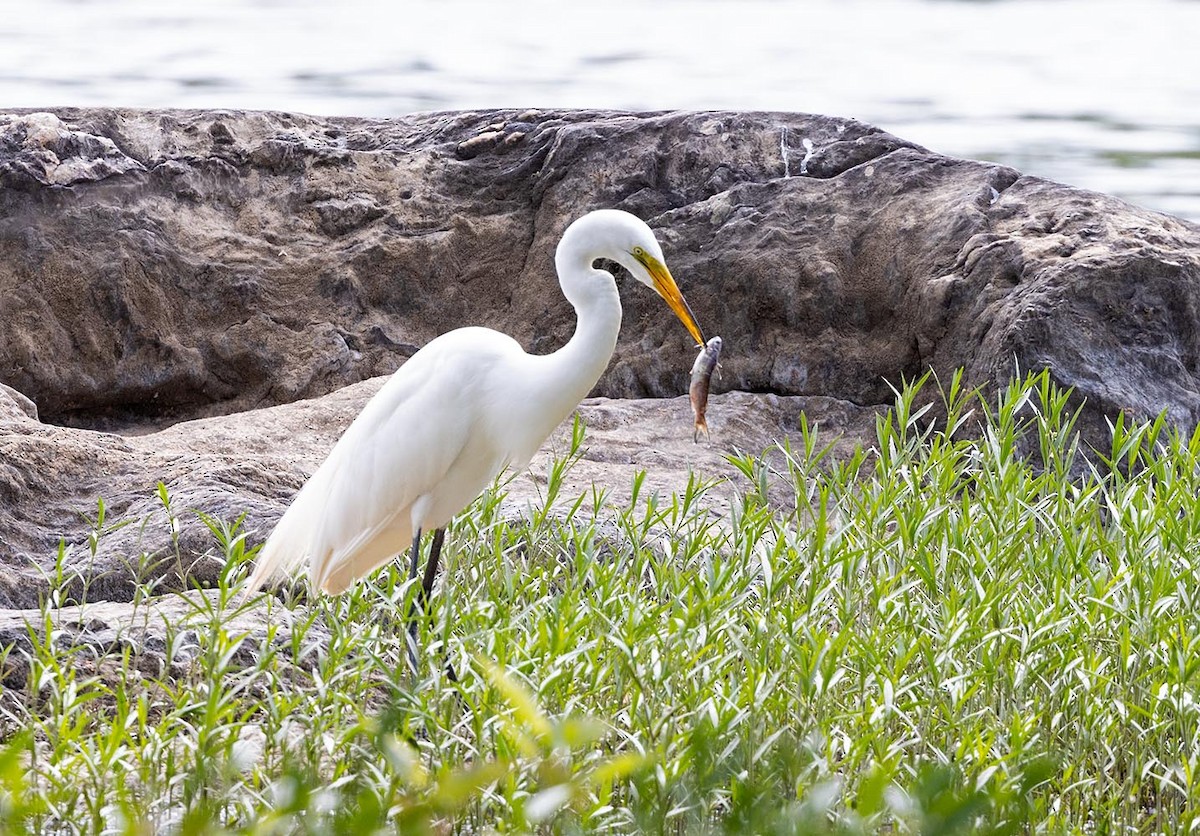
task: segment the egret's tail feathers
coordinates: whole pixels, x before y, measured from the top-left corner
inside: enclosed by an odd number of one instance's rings
[[[278,523],[259,552],[254,570],[245,586],[245,594],[249,596],[257,592],[273,578],[294,573],[297,568],[304,564],[311,548],[315,516],[311,498],[317,494],[306,486],[298,495]]]
[[[283,538],[276,537],[274,532],[259,553],[254,570],[249,579],[245,588],[245,595],[253,595],[266,585],[268,581],[275,577],[287,575],[303,561],[303,555],[297,558],[293,550],[281,542]]]

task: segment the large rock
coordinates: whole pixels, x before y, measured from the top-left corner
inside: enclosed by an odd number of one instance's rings
[[[530,112],[420,114],[392,120],[328,119],[270,113],[95,110],[0,115],[0,286],[5,326],[0,336],[0,380],[32,398],[47,420],[102,427],[106,420],[194,417],[307,398],[392,370],[430,337],[465,322],[505,328],[535,352],[560,346],[572,328],[569,308],[554,286],[551,255],[565,223],[593,207],[618,206],[639,213],[658,229],[671,264],[706,331],[726,337],[726,387],[747,391],[823,395],[874,404],[888,397],[886,383],[932,366],[944,374],[962,365],[976,383],[1006,380],[1014,368],[1048,367],[1098,410],[1167,411],[1182,424],[1196,421],[1200,342],[1196,323],[1200,230],[1186,222],[999,166],[944,157],[852,120],[794,114]],[[624,288],[627,320],[616,356],[596,395],[661,398],[681,392],[691,350],[686,334],[639,288]]]
[[[781,153],[781,132],[815,141],[822,152],[807,164],[813,175],[828,176],[907,144],[865,124],[824,118],[687,114],[652,117],[593,113],[479,113],[428,115],[395,120],[317,119],[284,114],[89,110],[7,117],[0,125],[0,276],[9,326],[0,337],[0,378],[34,400],[48,421],[86,425],[214,414],[317,395],[394,369],[432,336],[466,322],[505,328],[535,352],[556,348],[571,334],[572,318],[553,276],[552,251],[568,221],[593,208],[619,205],[650,219],[712,197],[737,184],[768,181],[801,164],[803,154]],[[614,397],[665,396],[681,392],[692,349],[688,337],[655,298],[626,288],[627,323],[612,366],[596,393]],[[670,259],[702,322],[719,332],[731,298],[748,276],[702,269],[713,254],[694,250],[686,237],[669,241]],[[771,388],[770,379],[739,379],[733,388]],[[785,322],[774,315],[752,327],[772,332]],[[733,339],[750,334],[743,320]]]
[[[716,446],[693,445],[685,400],[608,400],[588,405],[593,459],[577,475],[620,487],[642,466],[666,489],[681,489],[689,464],[707,476],[732,473],[719,454],[734,447],[755,452],[795,431],[798,412],[825,409],[828,428],[867,437],[876,407],[892,400],[888,385],[932,367],[945,377],[962,366],[970,383],[995,386],[1020,369],[1047,368],[1086,404],[1082,427],[1096,438],[1114,410],[1167,415],[1188,429],[1200,418],[1200,226],[987,163],[946,158],[853,120],[794,114],[547,112],[420,114],[392,120],[330,119],[276,113],[68,110],[0,114],[0,556],[25,568],[0,575],[0,601],[25,606],[41,593],[61,536],[91,598],[122,599],[137,572],[156,573],[164,589],[214,576],[213,539],[187,509],[231,518],[246,510],[248,527],[261,537],[378,381],[434,335],[468,322],[502,328],[537,353],[562,345],[574,323],[554,283],[551,253],[568,221],[597,206],[622,206],[650,221],[705,332],[725,337],[724,373],[710,411]],[[612,398],[667,398],[683,393],[695,347],[659,301],[638,286],[621,286],[627,317],[613,362],[594,394]],[[92,556],[84,514],[93,514],[98,496],[106,499],[109,519],[147,520],[105,535]],[[176,531],[155,507],[157,481],[166,484],[181,524]],[[537,497],[531,481],[513,502]]]

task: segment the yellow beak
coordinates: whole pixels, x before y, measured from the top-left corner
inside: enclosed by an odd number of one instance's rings
[[[634,255],[647,270],[652,278],[655,288],[699,345],[703,346],[705,341],[688,304],[682,295],[668,269],[655,258],[647,253],[639,253]]]

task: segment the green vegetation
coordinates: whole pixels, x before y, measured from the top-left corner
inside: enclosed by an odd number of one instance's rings
[[[235,591],[250,556],[237,523],[208,522],[229,566],[220,589],[188,593],[192,615],[170,627],[168,645],[177,663],[157,671],[124,645],[98,665],[55,638],[54,610],[33,630],[28,682],[0,694],[1,722],[11,735],[0,752],[0,830],[10,833],[296,833],[445,832],[860,833],[1188,832],[1200,822],[1200,634],[1196,622],[1200,547],[1200,434],[1179,437],[1164,422],[1113,425],[1111,448],[1084,462],[1065,394],[1036,377],[1014,385],[991,405],[954,383],[923,407],[935,384],[906,388],[880,422],[875,448],[835,462],[807,426],[800,446],[735,460],[746,477],[744,496],[723,520],[704,510],[705,483],[696,479],[677,497],[646,496],[635,484],[631,504],[616,506],[599,485],[581,497],[560,496],[561,479],[583,440],[549,474],[545,506],[523,521],[500,516],[500,484],[459,519],[448,542],[449,569],[422,627],[423,670],[415,682],[406,662],[404,615],[415,591],[394,566],[340,598],[275,598],[266,641],[232,626],[250,608]],[[795,490],[791,507],[771,507],[766,488],[781,481]],[[459,672],[457,685],[442,670],[447,657]]]

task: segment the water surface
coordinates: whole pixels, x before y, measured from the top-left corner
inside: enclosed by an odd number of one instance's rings
[[[451,0],[380,3],[363,0],[213,0],[175,3],[158,0],[5,0],[0,9],[0,108],[70,105],[261,108],[329,115],[389,116],[420,110],[503,107],[708,108],[802,111],[856,117],[943,153],[990,160],[1200,221],[1200,3],[1195,0],[1000,0],[968,3],[961,0],[673,0],[590,3]]]

